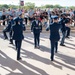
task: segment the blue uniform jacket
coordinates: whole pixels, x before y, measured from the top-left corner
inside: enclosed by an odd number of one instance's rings
[[[58,22],[61,24],[61,30],[62,32],[66,32],[66,28],[65,24],[66,18],[64,18],[60,20],[62,21]]]
[[[21,18],[17,17],[17,20],[21,23],[19,24],[23,26],[23,30],[25,31],[26,29],[25,25],[23,23],[23,18]]]
[[[59,23],[53,23],[49,25],[50,26],[46,28],[46,31],[50,30],[50,40],[53,41],[59,41],[60,37],[59,33],[60,25]]]
[[[31,31],[35,34],[42,32],[42,24],[38,19],[38,23],[37,25],[35,20],[32,22]]]
[[[14,20],[13,19],[9,21],[8,24],[8,26],[4,29],[8,32],[9,32],[14,24]]]
[[[14,25],[12,28],[13,34],[12,38],[13,36],[13,40],[19,40],[17,41],[24,39],[23,32],[23,27],[20,25]]]

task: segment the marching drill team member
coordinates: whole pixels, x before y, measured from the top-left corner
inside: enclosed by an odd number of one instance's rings
[[[23,24],[23,20],[24,21],[22,17],[22,13],[17,14],[20,16],[18,17],[17,18],[21,26],[22,24],[23,27],[24,32],[26,29],[25,25]]]
[[[35,43],[34,48],[40,48],[39,44],[40,42],[40,32],[42,32],[42,23],[38,20],[38,16],[35,16],[35,20],[32,22],[31,31],[33,32],[34,36],[34,45]]]
[[[10,44],[13,44],[13,42],[11,38],[11,33],[12,35],[11,29],[14,23],[13,16],[11,15],[10,14],[9,19],[10,19],[8,25],[3,31],[3,32],[5,39],[8,39],[6,32],[9,32],[10,42]]]
[[[23,31],[23,26],[21,25],[20,24],[18,19],[17,18],[13,21],[15,21],[15,24],[12,28],[13,35],[12,36],[13,40],[15,40],[15,44],[17,52],[17,60],[20,60],[21,59],[20,55],[20,51],[23,38],[24,40]]]
[[[61,16],[62,18],[60,22],[59,22],[61,25],[62,37],[61,41],[60,46],[65,46],[64,43],[66,35],[66,28],[65,24],[66,18],[66,13],[62,13]]]
[[[60,24],[58,22],[58,16],[53,16],[52,19],[53,19],[53,23],[49,25],[50,26],[46,28],[46,31],[50,30],[50,36],[51,48],[51,61],[55,60],[54,59],[54,48],[56,53],[57,53],[58,46],[58,42],[60,38],[59,32],[60,26]]]

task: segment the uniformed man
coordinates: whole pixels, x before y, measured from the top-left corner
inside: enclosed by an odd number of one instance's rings
[[[60,24],[58,22],[58,16],[53,16],[52,19],[53,19],[53,23],[49,25],[46,29],[47,31],[50,30],[50,36],[51,48],[51,61],[55,60],[54,59],[54,48],[56,53],[57,52],[58,46],[58,42],[60,38],[59,32],[60,26]]]
[[[64,43],[66,35],[66,28],[65,24],[67,24],[65,22],[67,18],[67,17],[66,13],[62,13],[61,15],[61,19],[62,18],[60,22],[59,22],[61,25],[62,37],[61,41],[60,46],[65,46]]]
[[[24,40],[23,31],[23,26],[21,25],[20,24],[18,19],[17,18],[13,21],[15,21],[15,24],[12,28],[13,35],[12,36],[14,41],[15,39],[15,44],[17,52],[17,60],[20,60],[21,59],[20,55],[20,51],[23,38]]]
[[[40,42],[40,32],[42,32],[42,23],[38,20],[38,16],[35,16],[35,20],[32,22],[31,31],[32,33],[33,31],[34,37],[34,45],[35,43],[34,48],[40,48],[39,44]]]
[[[25,25],[23,23],[22,13],[17,14],[20,16],[18,17],[17,18],[19,22],[21,26],[22,25],[25,32],[26,28]]]
[[[3,31],[3,32],[5,39],[8,39],[7,34],[5,33],[9,32],[10,42],[10,44],[13,44],[13,42],[11,38],[12,37],[11,34],[12,34],[11,29],[14,23],[13,16],[11,15],[10,14],[9,19],[10,19],[8,25]]]

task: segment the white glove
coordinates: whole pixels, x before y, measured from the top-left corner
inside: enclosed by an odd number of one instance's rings
[[[30,33],[33,34],[33,32]]]

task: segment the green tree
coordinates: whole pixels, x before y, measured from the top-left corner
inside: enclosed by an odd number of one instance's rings
[[[71,9],[74,9],[75,7],[73,6],[68,7]]]
[[[3,7],[1,8],[5,8],[8,9],[9,7],[9,5],[5,4],[1,6]]]
[[[35,3],[28,2],[26,3],[25,4],[25,8],[28,9],[34,9],[35,7]]]
[[[55,6],[51,5],[45,5],[45,8],[53,8]]]
[[[0,5],[0,12],[2,9],[2,5]]]
[[[10,8],[15,9],[19,8],[19,6],[13,5],[9,5]]]
[[[54,8],[62,8],[62,6],[58,5],[54,5]]]

